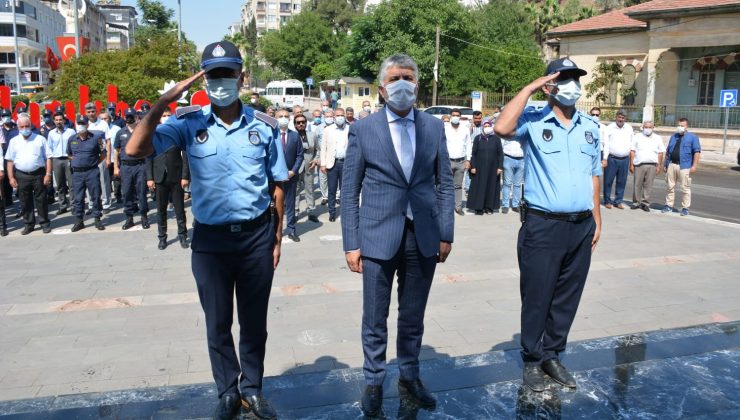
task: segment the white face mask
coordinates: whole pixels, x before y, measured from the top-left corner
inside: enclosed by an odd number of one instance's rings
[[[257,103],[257,99],[253,98],[251,98],[250,101],[250,103],[255,104]]]
[[[8,124],[12,122],[12,121],[11,117],[4,117],[2,121],[4,122],[2,123]]]
[[[289,124],[289,119],[286,117],[282,117],[278,118],[278,123],[281,128],[287,127]]]
[[[573,79],[570,79],[556,83],[555,85],[559,91],[555,94],[550,94],[556,101],[565,106],[573,106],[580,97],[581,95],[581,87],[580,82]]]
[[[412,108],[416,100],[416,84],[405,80],[398,80],[384,86],[386,93],[385,99],[387,104],[394,109],[400,111],[406,111]]]
[[[338,116],[336,117],[335,118],[335,124],[340,127],[344,126],[346,120],[344,116]]]
[[[458,116],[452,116],[450,120],[451,124],[456,125],[460,124],[460,117]]]
[[[322,108],[322,112],[325,113],[330,109],[326,106],[323,106]]]
[[[334,124],[334,117],[326,117],[324,120],[325,124],[328,125]]]
[[[169,116],[162,116],[160,119],[160,123],[162,124],[166,123],[166,121],[171,117]]]
[[[677,126],[676,132],[681,135],[685,133],[686,129],[685,127],[681,126]]]
[[[483,128],[483,132],[487,135],[489,135],[493,133],[493,127],[487,126]]]
[[[27,137],[31,136],[32,132],[33,131],[29,128],[26,128],[19,130],[19,132],[22,136],[27,138]]]
[[[371,112],[371,108],[370,106],[367,106],[363,107],[363,110],[366,112],[370,113]]]
[[[653,129],[649,128],[644,128],[643,130],[643,134],[647,137],[651,136]]]
[[[82,134],[86,133],[88,129],[87,125],[78,125],[76,131],[78,132],[76,133]]]
[[[218,79],[214,79],[206,80],[206,91],[210,101],[213,104],[220,107],[225,107],[235,102],[238,98],[239,89],[238,88],[238,79],[234,78],[222,78]]]

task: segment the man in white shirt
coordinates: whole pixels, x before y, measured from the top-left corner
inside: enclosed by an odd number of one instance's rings
[[[323,140],[321,146],[321,172],[326,175],[328,183],[328,195],[329,221],[333,223],[336,219],[336,206],[337,190],[342,182],[342,172],[348,143],[349,127],[345,119],[345,112],[343,108],[337,108],[334,112],[332,125],[327,125],[323,132]]]
[[[604,186],[603,190],[604,204],[607,209],[614,207],[624,210],[625,206],[622,204],[628,173],[630,151],[632,146],[633,130],[632,126],[626,122],[626,116],[623,110],[617,112],[616,121],[607,127],[607,142],[604,147],[604,153],[607,157],[607,165],[604,171]],[[611,197],[611,192],[616,179],[615,195],[613,200]]]
[[[113,123],[113,114],[104,112],[99,114],[99,121],[104,121],[108,126],[108,134],[105,142],[108,143],[112,146],[117,134],[122,128]],[[113,172],[114,166],[112,158],[111,160],[111,164],[109,168],[109,175],[113,185],[112,188],[112,201],[114,197],[117,203],[123,203],[121,188],[121,181],[120,177],[114,177]],[[113,157],[113,147],[111,150],[111,158]],[[162,120],[163,121],[167,120],[164,116]]]
[[[34,207],[39,217],[39,224],[45,233],[51,232],[50,224],[48,216],[48,202],[47,187],[52,184],[52,159],[47,159],[45,138],[32,132],[32,126],[28,114],[19,114],[17,121],[19,135],[11,139],[5,157],[8,164],[8,176],[11,187],[18,189],[20,201],[24,210],[24,216],[25,227],[21,234],[26,235],[33,231],[36,223]]]
[[[104,145],[106,153],[106,157],[99,165],[101,188],[101,199],[104,212],[108,212],[112,204],[112,199],[111,176],[110,172],[111,164],[111,144],[112,144],[108,122],[104,121],[98,117],[98,112],[94,102],[90,102],[85,105],[85,112],[89,122],[88,131],[103,132],[105,140]],[[89,209],[92,209],[92,200],[87,200],[90,204]]]
[[[0,150],[0,238],[8,235],[6,222],[5,207],[5,201],[3,195],[3,189],[1,184],[5,177],[4,167],[5,163],[3,155],[2,150]]]
[[[643,122],[642,132],[634,135],[630,155],[630,164],[629,171],[634,174],[633,210],[639,208],[645,211],[650,212],[649,199],[655,176],[661,172],[665,151],[665,146],[661,137],[653,132],[654,126],[652,120]]]
[[[600,121],[601,111],[600,107],[594,107],[590,110],[589,114],[599,125],[599,132],[601,141],[600,145],[600,149],[602,156],[602,168],[606,168],[608,161],[608,152],[605,151],[605,147],[607,151],[608,151],[608,137],[606,132],[607,126]]]
[[[450,114],[450,125],[445,127],[446,140],[452,171],[455,196],[455,212],[462,216],[465,214],[462,208],[462,189],[464,176],[465,172],[470,166],[469,162],[472,152],[470,136],[470,129],[461,125],[461,113],[459,109],[453,109]]]

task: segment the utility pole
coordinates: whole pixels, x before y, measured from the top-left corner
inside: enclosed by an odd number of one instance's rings
[[[182,62],[181,53],[182,45],[181,47],[182,35],[182,23],[181,4],[181,0],[178,0],[178,61],[179,69],[182,70]]]
[[[440,28],[438,25],[436,28],[435,55],[435,62],[433,72],[433,91],[432,106],[437,106],[437,86],[438,82],[439,62],[440,35]]]
[[[22,88],[20,76],[20,72],[21,58],[19,52],[17,33],[16,1],[17,0],[11,0],[11,10],[13,17],[13,26],[14,48],[15,59],[16,69],[16,81],[17,85],[16,90],[18,95],[22,95]]]
[[[74,14],[74,20],[75,40],[75,44],[76,58],[79,58],[81,53],[80,48],[79,19],[78,0],[73,0]],[[82,0],[85,1],[87,0]]]

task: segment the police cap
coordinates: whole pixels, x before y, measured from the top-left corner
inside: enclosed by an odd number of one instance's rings
[[[130,107],[125,110],[125,116],[136,116],[137,114],[136,110],[132,107]]]
[[[238,48],[233,43],[226,41],[221,41],[207,45],[202,53],[201,68],[207,72],[217,68],[228,68],[241,72],[243,64],[243,60]]]
[[[115,109],[116,107],[116,103],[112,102],[109,102],[107,106],[108,109]]]
[[[0,113],[0,117],[10,117],[12,115],[9,109],[4,109],[3,108],[2,113]]]
[[[587,74],[586,70],[580,69],[569,57],[565,57],[550,61],[547,66],[545,73],[545,76],[553,74],[557,72],[574,72],[579,76],[583,76]]]
[[[83,115],[79,115],[76,121],[76,123],[79,125],[87,125],[89,124],[89,120],[87,116]]]

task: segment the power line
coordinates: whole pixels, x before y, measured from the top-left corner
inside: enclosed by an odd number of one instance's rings
[[[507,51],[485,46],[455,37],[441,32],[441,35],[448,38],[471,45],[481,48],[493,51],[501,54],[505,54],[525,58],[541,60],[541,57],[537,56],[533,56],[515,53]]]

